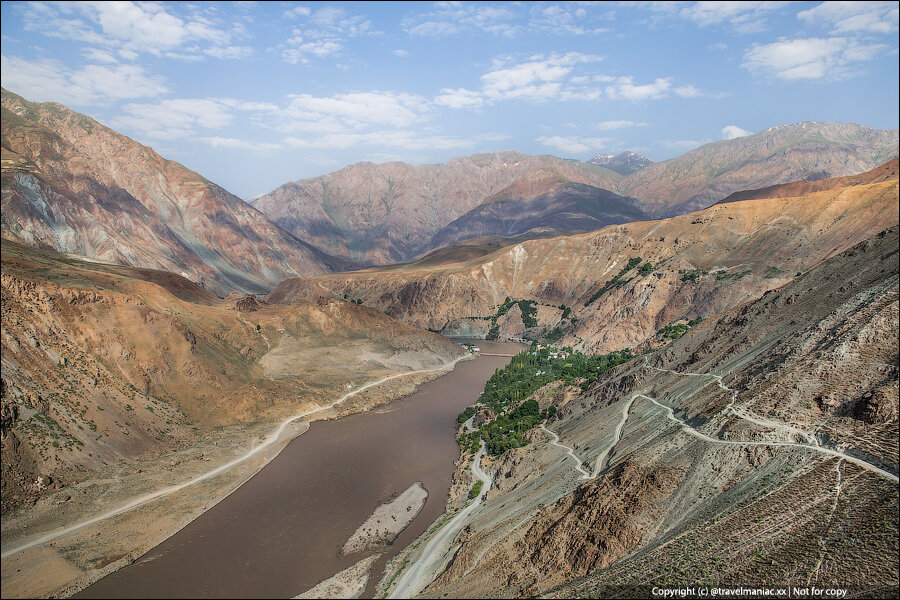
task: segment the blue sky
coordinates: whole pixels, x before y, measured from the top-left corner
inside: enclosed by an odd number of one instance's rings
[[[633,150],[656,160],[668,159],[707,142],[806,120],[853,122],[879,129],[898,128],[898,2],[646,2],[403,3],[253,2],[209,3],[96,2],[2,2],[2,86],[33,101],[58,101],[150,146],[245,198],[272,190],[283,183],[328,172],[358,161],[442,162],[456,156],[507,149],[586,160],[597,154]]]

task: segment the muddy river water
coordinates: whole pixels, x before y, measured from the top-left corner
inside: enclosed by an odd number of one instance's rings
[[[459,362],[453,372],[421,386],[415,394],[375,410],[332,421],[313,422],[307,432],[292,441],[274,460],[232,494],[131,565],[116,571],[81,592],[77,597],[92,598],[181,597],[219,597],[224,598],[293,597],[360,560],[372,552],[342,556],[341,546],[377,507],[419,480],[430,493],[424,508],[373,567],[366,595],[370,598],[386,561],[415,539],[443,512],[458,451],[455,439],[457,414],[477,399],[489,377],[511,359],[498,356],[481,356],[475,360]],[[513,354],[523,348],[518,344],[477,342],[484,353]]]

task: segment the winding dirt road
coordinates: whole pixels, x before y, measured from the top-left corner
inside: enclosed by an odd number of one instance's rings
[[[95,517],[79,522],[68,527],[52,531],[23,543],[11,546],[3,550],[0,557],[5,558],[27,549],[53,540],[88,526],[133,509],[225,472],[259,454],[280,441],[286,429],[293,424],[298,425],[297,421],[311,415],[331,409],[341,404],[350,398],[366,390],[391,380],[412,375],[450,370],[461,360],[469,356],[464,355],[435,369],[425,369],[395,374],[367,384],[347,393],[331,404],[302,412],[287,419],[280,424],[273,433],[266,437],[261,443],[257,443],[245,454],[198,476],[179,484],[167,487],[139,497]],[[283,438],[293,438],[297,433],[290,433]]]
[[[723,440],[701,433],[674,415],[673,409],[644,394],[633,393],[624,405],[621,419],[614,431],[612,443],[595,460],[591,474],[585,470],[583,461],[575,454],[574,449],[562,443],[558,435],[542,424],[538,427],[551,436],[551,444],[565,450],[568,457],[574,461],[574,469],[580,476],[580,480],[586,481],[596,478],[608,465],[610,455],[622,437],[623,430],[634,402],[639,398],[648,400],[665,411],[667,418],[676,423],[688,434],[709,443],[745,446],[778,446],[799,448],[828,455],[839,459],[838,466],[843,459],[898,484],[898,476],[870,463],[838,451],[822,447],[814,435],[784,423],[758,416],[735,407],[738,392],[724,384],[723,376],[704,373],[681,372],[650,366],[645,359],[644,368],[685,376],[709,378],[731,395],[731,401],[722,409],[725,414],[735,416],[757,425],[781,431],[792,437],[797,435],[810,442],[805,444],[790,442]],[[393,598],[411,598],[422,590],[433,581],[435,574],[426,570],[438,557],[445,545],[449,545],[461,529],[464,518],[482,502],[480,497],[448,523],[431,539],[420,557],[403,575],[388,597]],[[484,482],[485,491],[490,488],[491,480],[480,468],[480,461],[486,448],[483,443],[472,467],[473,474]]]
[[[652,397],[639,393],[632,394],[624,406],[622,413],[622,419],[616,427],[612,444],[596,458],[593,471],[589,474],[582,466],[582,462],[575,454],[573,449],[561,443],[558,435],[548,429],[542,423],[539,427],[553,437],[552,444],[564,449],[576,464],[575,469],[581,476],[582,481],[595,478],[608,464],[607,458],[621,438],[622,432],[632,405],[637,398],[649,400],[657,406],[665,410],[668,418],[681,426],[685,432],[705,442],[731,445],[756,446],[794,447],[818,452],[850,462],[897,483],[898,476],[873,464],[838,451],[822,447],[814,435],[784,423],[750,414],[734,406],[737,398],[737,391],[723,384],[723,376],[703,373],[682,372],[650,366],[645,358],[643,368],[669,373],[680,376],[707,377],[715,381],[720,388],[730,393],[732,397],[731,402],[724,408],[724,412],[755,424],[782,432],[791,437],[798,435],[810,443],[804,443],[769,441],[756,441],[724,440],[703,434],[676,417],[672,408],[665,406]]]
[[[660,403],[656,399],[639,393],[637,396],[648,400],[666,411],[667,417],[681,426],[685,432],[697,438],[711,443],[746,446],[756,446],[795,447],[822,453],[845,460],[888,479],[899,484],[898,476],[865,461],[834,450],[812,445],[786,442],[751,441],[724,440],[711,437],[698,431],[675,416],[673,409]]]
[[[472,503],[467,506],[433,535],[419,557],[401,576],[390,593],[388,598],[412,598],[434,580],[435,573],[430,573],[430,568],[449,546],[462,529],[465,518],[481,505],[483,495],[491,488],[492,482],[490,476],[481,469],[480,464],[486,448],[482,439],[480,450],[472,462],[472,474],[483,483],[482,493],[477,496]]]

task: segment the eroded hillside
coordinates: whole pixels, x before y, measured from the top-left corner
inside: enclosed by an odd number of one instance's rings
[[[272,303],[306,302],[319,296],[358,299],[404,322],[450,334],[549,340],[597,353],[645,344],[667,325],[716,314],[782,285],[807,269],[898,222],[898,186],[896,178],[887,181],[838,187],[790,198],[758,199],[720,204],[692,214],[656,221],[611,226],[592,233],[528,241],[481,256],[448,252],[442,260],[340,274],[284,280],[268,297]],[[532,303],[533,320],[522,316],[523,303],[510,307],[505,299]]]
[[[406,260],[454,240],[485,235],[509,235],[508,224],[478,210],[500,196],[523,215],[533,211],[534,225],[549,229],[554,223],[552,213],[545,222],[531,204],[550,180],[566,185],[589,185],[633,200],[634,207],[653,218],[675,216],[708,207],[735,192],[790,182],[817,180],[865,172],[897,156],[897,130],[875,130],[855,124],[806,122],[771,128],[755,134],[707,144],[671,160],[655,163],[627,151],[617,157],[599,156],[588,162],[504,152],[461,157],[441,164],[416,166],[403,163],[359,163],[319,177],[288,183],[254,201],[254,205],[288,231],[334,255],[380,265]],[[554,226],[561,230],[583,230],[586,221],[570,222],[556,220]],[[579,208],[574,212],[582,218],[588,216]],[[449,231],[442,229],[461,217]]]
[[[530,433],[533,444],[501,454],[489,467],[495,485],[444,558],[424,597],[608,597],[613,594],[645,598],[653,586],[808,586],[844,588],[854,594],[881,596],[896,588],[898,577],[898,292],[898,230],[896,226],[833,257],[779,289],[704,321],[667,347],[610,370],[584,391],[552,385],[534,395],[543,409],[556,406],[556,415]]]
[[[871,170],[898,155],[898,130],[875,130],[851,123],[817,122],[803,122],[795,124],[773,127],[751,135],[706,144],[679,157],[651,165],[634,173],[624,180],[616,191],[639,199],[643,212],[657,218],[682,214],[709,206],[736,192],[803,180],[815,180],[851,175]]]
[[[2,468],[4,592],[25,597],[70,592],[133,559],[187,523],[258,470],[311,420],[355,412],[406,393],[463,354],[457,343],[395,321],[370,308],[348,302],[324,299],[285,307],[270,306],[250,295],[232,294],[222,301],[192,282],[172,273],[89,262],[4,241],[2,252]],[[306,417],[279,428],[279,422],[307,413]],[[385,379],[366,392],[363,385]]]
[[[267,292],[286,276],[329,272],[351,266],[345,261],[331,257],[282,230],[246,203],[203,177],[87,117],[56,103],[33,103],[3,89],[2,96],[2,237],[40,248],[71,253],[105,261],[139,267],[162,269],[182,274],[222,296],[232,290]]]
[[[170,273],[94,264],[3,242],[3,413],[16,411],[18,417],[3,425],[10,453],[4,452],[3,509],[15,504],[20,495],[32,496],[37,476],[50,476],[62,486],[119,461],[155,455],[192,442],[196,428],[276,421],[309,404],[324,401],[348,384],[379,375],[434,366],[457,355],[459,347],[445,339],[393,321],[373,310],[350,303],[325,300],[286,308],[261,305],[250,297],[241,301],[220,301],[200,287]]]
[[[536,181],[525,187],[521,181],[489,198],[482,204],[453,221],[434,234],[426,245],[427,250],[442,248],[456,242],[492,235],[503,236],[509,238],[530,233],[553,232],[581,232],[599,229],[606,225],[643,220],[646,216],[633,205],[633,201],[610,192],[590,185],[561,181],[555,178]]]

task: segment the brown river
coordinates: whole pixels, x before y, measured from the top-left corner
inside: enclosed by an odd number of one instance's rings
[[[477,399],[490,375],[510,362],[508,357],[482,356],[475,360],[459,362],[452,372],[422,386],[414,394],[374,410],[331,421],[314,421],[307,432],[291,441],[275,459],[233,493],[132,564],[105,577],[75,596],[87,598],[206,597],[228,598],[293,597],[373,553],[341,555],[342,545],[378,506],[420,480],[429,493],[425,507],[373,566],[365,596],[371,598],[386,561],[418,537],[444,510],[458,449],[455,440],[457,414]],[[484,353],[514,354],[524,348],[517,344],[476,341]]]

